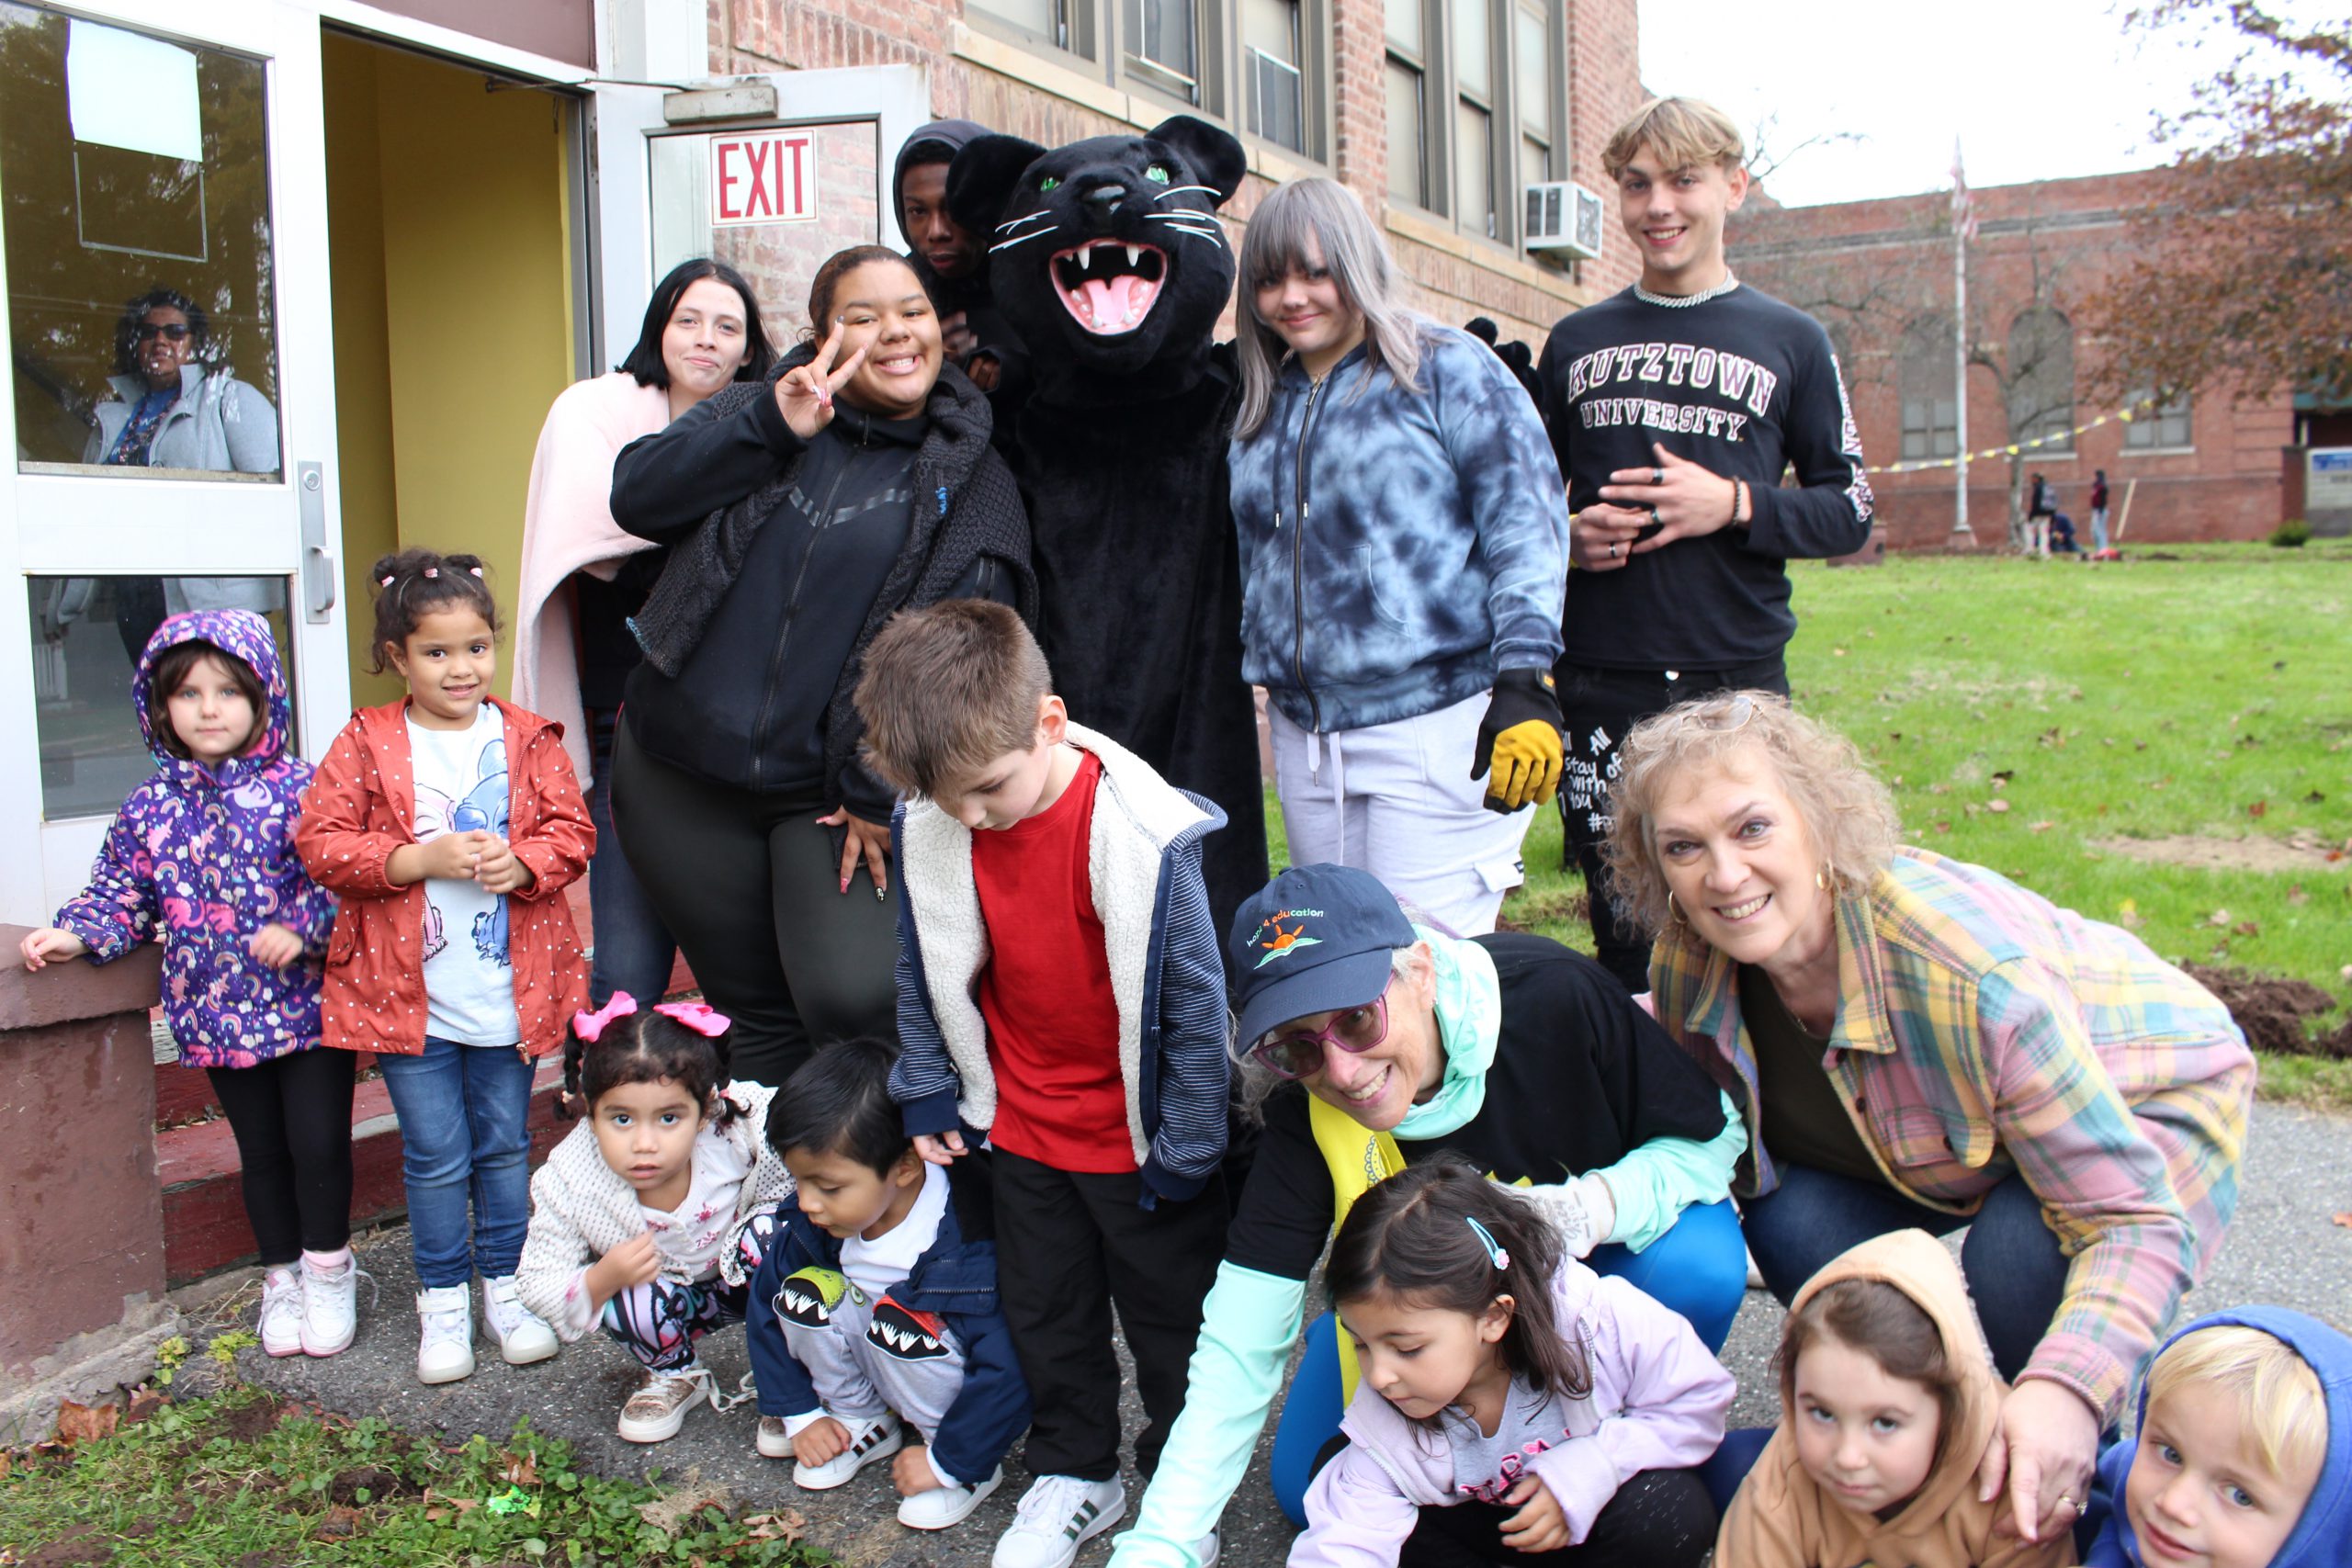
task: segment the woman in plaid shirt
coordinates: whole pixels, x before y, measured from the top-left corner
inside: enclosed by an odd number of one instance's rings
[[[1743,1105],[1751,1138],[1735,1181],[1747,1240],[1768,1285],[1784,1303],[1818,1268],[1864,1238],[1915,1225],[1940,1235],[1967,1225],[1962,1263],[1999,1371],[2015,1384],[1979,1472],[1986,1496],[2007,1485],[2019,1532],[2031,1540],[2074,1523],[2087,1495],[2100,1431],[2119,1421],[2124,1394],[2179,1303],[2215,1256],[2233,1211],[2255,1067],[2242,1034],[2221,1002],[2126,931],[2064,910],[1989,870],[1897,844],[1894,802],[1851,743],[1766,693],[1720,693],[1646,719],[1623,740],[1608,858],[1630,908],[1659,935],[1649,967],[1657,1019]]]

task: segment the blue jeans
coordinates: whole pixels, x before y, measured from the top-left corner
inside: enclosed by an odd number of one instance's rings
[[[619,721],[618,710],[595,710],[586,713],[594,774],[587,803],[596,837],[589,880],[594,935],[590,979],[591,1007],[601,1008],[617,989],[648,1005],[666,995],[678,946],[629,864],[612,826],[609,805],[613,739]]]
[[[1912,1226],[1939,1236],[1968,1225],[1962,1251],[1962,1268],[1996,1366],[2004,1378],[2014,1380],[2049,1330],[2063,1297],[2068,1265],[2037,1197],[2020,1175],[2012,1175],[1991,1190],[1973,1219],[1951,1215],[1914,1202],[1884,1184],[1783,1163],[1775,1192],[1746,1202],[1741,1221],[1746,1241],[1770,1290],[1784,1304],[1820,1269],[1861,1241]]]
[[[1746,1289],[1746,1249],[1729,1201],[1686,1208],[1672,1228],[1640,1254],[1618,1245],[1603,1245],[1584,1261],[1598,1273],[1621,1277],[1687,1318],[1712,1353],[1722,1350]],[[1344,1408],[1333,1316],[1326,1312],[1306,1326],[1305,1352],[1285,1396],[1270,1460],[1270,1481],[1281,1506],[1295,1523],[1304,1526],[1303,1500],[1322,1449],[1337,1434]]]
[[[403,1168],[414,1261],[421,1289],[468,1285],[477,1269],[485,1279],[513,1275],[519,1262],[529,1219],[527,1117],[535,1068],[512,1046],[473,1046],[429,1036],[421,1055],[379,1055],[403,1140]]]

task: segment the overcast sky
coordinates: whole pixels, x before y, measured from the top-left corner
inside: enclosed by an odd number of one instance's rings
[[[2125,31],[2127,4],[2086,0],[1640,0],[1642,78],[1653,91],[1712,98],[1750,130],[1777,110],[1765,150],[1777,157],[1816,133],[1854,130],[1860,141],[1804,148],[1767,186],[1786,205],[1895,196],[1948,187],[1954,134],[1961,136],[1971,186],[1984,186],[2144,167],[2170,161],[2149,137],[2153,112],[2186,104],[2189,87],[2227,60],[2237,41],[2227,30]]]

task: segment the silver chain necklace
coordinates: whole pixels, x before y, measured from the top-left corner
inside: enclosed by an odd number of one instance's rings
[[[1668,296],[1652,292],[1636,283],[1634,289],[1637,298],[1646,303],[1670,309],[1688,309],[1727,294],[1739,287],[1737,278],[1727,272],[1725,277],[1717,285],[1694,294],[1684,296]]]

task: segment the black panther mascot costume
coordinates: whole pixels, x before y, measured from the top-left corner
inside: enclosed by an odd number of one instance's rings
[[[1172,783],[1213,799],[1229,823],[1204,841],[1204,873],[1219,931],[1267,876],[1263,804],[1251,694],[1240,673],[1240,587],[1225,463],[1237,383],[1226,355],[1211,352],[1215,323],[1233,288],[1236,266],[1215,211],[1237,191],[1246,168],[1242,147],[1229,133],[1181,115],[1143,134],[1093,138],[1050,151],[1010,135],[978,137],[958,152],[949,174],[948,204],[957,221],[991,244],[993,298],[1028,347],[1034,391],[1019,412],[1012,457],[1033,523],[1041,645],[1072,717],[1135,750]]]

